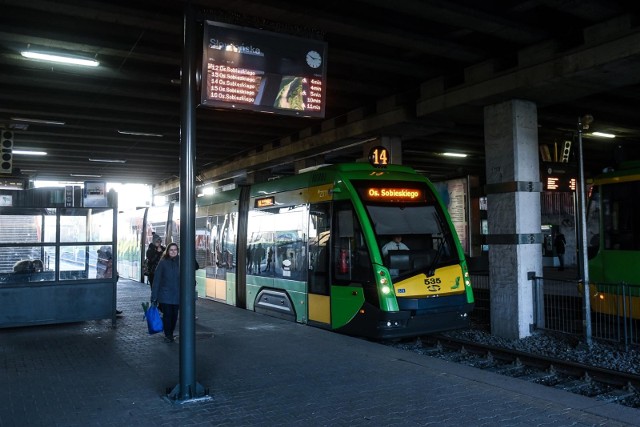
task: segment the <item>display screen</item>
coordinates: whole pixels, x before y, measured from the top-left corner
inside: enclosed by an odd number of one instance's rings
[[[571,178],[563,176],[547,176],[544,182],[544,189],[547,191],[576,191],[576,178]]]
[[[255,207],[258,208],[274,206],[275,204],[275,197],[271,196],[270,197],[266,197],[258,199],[255,200]]]
[[[560,191],[565,192],[576,191],[577,175],[575,166],[564,163],[550,163],[546,162],[541,169],[541,178],[543,185],[545,191]]]
[[[423,189],[401,186],[386,186],[370,185],[361,187],[359,191],[362,199],[369,202],[390,203],[423,203],[426,201]]]
[[[208,107],[249,110],[305,117],[323,118],[325,114],[326,70],[326,59],[327,46],[325,42],[297,37],[210,21],[205,21],[204,30],[201,105]]]

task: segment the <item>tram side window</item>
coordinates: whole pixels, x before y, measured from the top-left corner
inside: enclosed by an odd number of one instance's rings
[[[346,285],[354,282],[365,284],[373,281],[372,270],[369,253],[359,222],[350,203],[336,204],[334,221],[333,258],[334,266],[332,270],[335,275],[336,283]]]
[[[331,237],[330,224],[330,206],[328,203],[311,205],[309,220],[309,292],[315,294],[326,295],[330,294],[329,290],[330,278],[328,274],[328,266],[330,246],[329,242]]]
[[[619,250],[636,250],[640,249],[640,228],[638,225],[638,218],[640,214],[640,182],[628,182],[603,187],[602,198],[604,241],[604,245],[605,249]]]
[[[229,271],[234,271],[236,264],[236,259],[235,259],[237,252],[236,241],[237,213],[228,213],[223,216],[223,221],[219,237],[220,252],[218,255],[218,266],[226,269]]]
[[[210,231],[208,227],[208,217],[198,217],[198,215],[195,219],[196,236],[195,237],[195,256],[197,264],[200,268],[206,268],[209,254],[207,253],[208,245],[210,237]]]
[[[247,257],[248,273],[263,276],[273,276],[290,280],[307,280],[307,237],[309,213],[306,204],[257,210],[252,210],[249,214],[248,224]]]
[[[233,212],[227,214],[228,206],[222,205],[215,205],[202,209],[201,216],[196,218],[196,260],[200,268],[206,270],[206,277],[226,280],[226,274],[233,271],[235,267],[237,250],[236,243],[237,213]]]

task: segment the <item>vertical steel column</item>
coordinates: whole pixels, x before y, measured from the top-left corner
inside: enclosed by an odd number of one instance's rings
[[[116,327],[117,296],[117,286],[119,278],[118,269],[118,241],[117,237],[118,223],[118,194],[112,189],[107,193],[108,206],[112,208],[113,223],[112,227],[112,269],[113,293],[113,297],[112,305],[113,303],[112,320],[112,327]]]
[[[583,307],[585,327],[585,339],[588,347],[592,347],[592,334],[590,304],[590,293],[588,263],[587,242],[586,217],[586,184],[584,174],[584,168],[582,136],[583,130],[589,128],[589,124],[593,121],[593,116],[587,115],[578,119],[578,124],[577,128],[578,134],[579,166],[579,192],[580,220],[579,224],[580,234],[582,279],[584,292],[584,302]]]
[[[196,135],[195,101],[196,102],[195,59],[196,26],[194,9],[190,1],[185,4],[184,23],[184,36],[181,87],[180,193],[180,275],[181,279],[180,300],[180,350],[179,383],[168,396],[176,400],[187,400],[203,395],[202,388],[196,383],[195,348],[195,190],[195,178],[194,167]]]

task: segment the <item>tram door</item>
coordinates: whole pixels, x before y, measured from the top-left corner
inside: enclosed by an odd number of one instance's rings
[[[330,280],[331,276],[329,267],[330,255],[330,203],[319,203],[310,205],[309,236],[308,267],[309,271],[308,278],[308,318],[310,322],[324,324],[328,326],[331,324],[330,305]]]

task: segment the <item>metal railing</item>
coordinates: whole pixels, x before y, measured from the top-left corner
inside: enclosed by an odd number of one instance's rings
[[[490,296],[489,291],[490,287],[488,274],[477,274],[475,275],[471,275],[470,278],[473,290],[475,303],[474,308],[470,316],[471,324],[476,327],[487,329],[490,327]]]
[[[621,343],[627,348],[631,345],[640,346],[640,285],[619,283],[617,284],[594,284],[590,285],[591,299],[591,322],[593,338]],[[566,280],[537,277],[531,277],[533,294],[534,328],[579,336],[585,335],[584,296],[582,283],[577,280]],[[475,300],[475,308],[471,315],[472,325],[479,327],[490,327],[490,283],[488,274],[477,274],[471,276]]]

